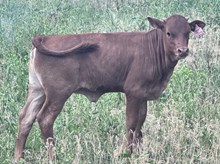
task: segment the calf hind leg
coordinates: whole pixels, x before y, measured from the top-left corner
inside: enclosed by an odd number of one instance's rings
[[[62,97],[61,95],[59,96],[56,97],[58,98],[52,97],[47,97],[45,102],[42,108],[38,114],[37,116],[37,120],[39,124],[41,132],[42,137],[47,146],[48,152],[49,161],[54,161],[55,156],[54,153],[53,146],[54,148],[53,130],[53,125],[59,113],[60,113],[67,98],[62,100],[57,97]]]
[[[25,145],[27,137],[35,120],[37,114],[41,107],[44,102],[45,98],[44,92],[42,88],[30,88],[29,91],[29,93],[27,101],[25,105],[21,110],[19,114],[19,130],[18,135],[16,140],[15,151],[14,156],[16,162],[17,160],[18,162],[19,158],[23,157],[23,152]]]

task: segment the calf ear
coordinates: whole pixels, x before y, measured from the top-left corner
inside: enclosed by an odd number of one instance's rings
[[[147,18],[151,25],[152,26],[155,28],[158,28],[162,30],[164,29],[165,23],[164,22],[154,18],[148,17]]]
[[[206,24],[203,22],[199,20],[196,20],[190,23],[189,24],[191,28],[192,31],[195,31],[196,27],[196,25],[203,29],[204,28]]]

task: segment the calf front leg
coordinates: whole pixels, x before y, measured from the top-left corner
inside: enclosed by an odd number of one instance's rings
[[[139,111],[138,121],[137,125],[135,129],[135,135],[136,143],[142,143],[142,136],[143,138],[142,134],[141,129],[143,125],[143,124],[145,121],[147,113],[147,102],[143,101],[141,104]]]
[[[128,150],[131,154],[132,152],[132,146],[134,142],[133,143],[134,138],[133,138],[136,128],[141,123],[138,123],[139,117],[139,113],[142,102],[141,100],[135,97],[128,95],[126,95],[126,101],[127,99],[126,106],[126,136],[128,144]]]
[[[143,101],[140,107],[139,112],[138,121],[137,125],[135,129],[135,135],[134,142],[136,146],[135,152],[138,153],[142,150],[143,136],[141,130],[141,129],[146,118],[147,112],[147,102]]]

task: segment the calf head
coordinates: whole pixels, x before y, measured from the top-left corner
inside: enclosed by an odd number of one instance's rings
[[[163,21],[161,21],[157,19],[148,17],[148,20],[152,26],[161,30],[162,30],[163,34],[164,44],[165,50],[167,54],[172,55],[169,57],[173,57],[176,61],[177,60],[184,58],[188,55],[189,51],[188,46],[189,35],[191,31],[195,32],[198,36],[202,33],[202,29],[205,27],[205,23],[199,20],[192,21],[191,23],[188,23],[188,21],[185,17],[178,15],[174,15],[170,17]]]

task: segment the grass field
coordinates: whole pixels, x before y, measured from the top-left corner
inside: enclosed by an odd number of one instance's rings
[[[179,63],[172,77],[168,87],[158,100],[148,102],[148,115],[143,128],[144,141],[141,152],[128,158],[124,153],[125,131],[125,102],[123,94],[116,93],[104,95],[96,104],[90,103],[85,97],[78,95],[73,95],[68,101],[55,123],[56,149],[57,156],[56,163],[61,164],[75,163],[86,164],[113,164],[134,163],[141,164],[150,163],[154,164],[163,163],[184,163],[220,164],[220,27],[220,14],[219,10],[220,0],[93,0],[0,0],[0,129],[0,164],[12,163],[14,147],[18,128],[18,113],[24,104],[27,96],[29,54],[31,47],[31,38],[38,34],[54,34],[100,32],[133,31],[145,31],[151,28],[146,20],[147,15],[162,19],[173,14],[180,14],[188,17],[189,21],[200,19],[206,22],[205,35],[199,39],[192,35],[190,39],[190,56]],[[36,122],[29,136],[25,151],[25,158],[19,163],[30,163],[37,164],[48,163],[45,146],[41,140],[39,128]]]

